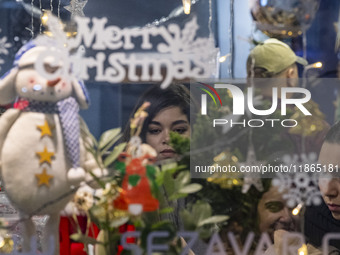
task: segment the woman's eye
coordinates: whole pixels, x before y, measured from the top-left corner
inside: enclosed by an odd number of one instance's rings
[[[281,211],[284,207],[284,206],[282,202],[270,202],[266,204],[266,209],[270,211],[271,212],[275,213]]]
[[[189,129],[182,127],[184,128],[176,128],[172,131],[180,134],[183,134]]]
[[[148,130],[149,133],[155,135],[160,133],[162,131],[160,129],[156,129],[152,128]]]

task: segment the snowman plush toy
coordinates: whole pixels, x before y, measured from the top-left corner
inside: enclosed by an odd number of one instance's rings
[[[43,252],[48,252],[54,245],[54,254],[59,254],[59,213],[72,198],[72,192],[84,179],[87,171],[92,170],[86,168],[88,162],[93,162],[93,158],[84,147],[84,138],[80,133],[79,108],[88,108],[88,97],[84,84],[71,75],[65,77],[65,73],[59,70],[67,66],[61,59],[57,60],[45,53],[53,50],[58,56],[58,49],[53,49],[53,46],[37,44],[36,41],[31,41],[22,47],[16,55],[13,67],[0,81],[0,104],[14,103],[14,107],[6,111],[0,118],[0,167],[6,193],[11,202],[18,210],[23,221],[23,251],[30,251],[31,238],[35,235],[35,226],[31,219],[32,215],[49,215],[49,219],[46,224],[42,244]],[[41,61],[40,66],[44,67],[44,72],[50,74],[50,79],[38,72],[36,66],[37,61]]]

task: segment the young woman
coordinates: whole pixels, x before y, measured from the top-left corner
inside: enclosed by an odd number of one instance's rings
[[[142,130],[140,135],[143,142],[148,144],[156,150],[157,154],[157,160],[162,160],[170,158],[174,158],[177,156],[174,150],[170,145],[170,132],[176,132],[186,137],[190,137],[191,131],[190,108],[195,109],[195,104],[192,98],[191,98],[189,90],[183,85],[179,84],[171,84],[168,88],[162,89],[157,84],[148,89],[139,99],[134,109],[133,113],[145,102],[151,103],[147,110],[148,115],[144,122]],[[124,140],[128,141],[130,137],[130,127],[128,126],[124,133]]]

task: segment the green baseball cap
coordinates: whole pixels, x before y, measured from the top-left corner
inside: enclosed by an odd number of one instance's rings
[[[302,65],[306,65],[308,64],[307,60],[303,58],[296,55],[288,45],[276,39],[272,38],[268,39],[261,44],[256,46],[250,53],[248,59],[253,67],[258,67],[266,69],[269,72],[274,74],[279,73],[294,63],[298,63]]]

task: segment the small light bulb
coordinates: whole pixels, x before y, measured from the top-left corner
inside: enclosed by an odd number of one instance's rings
[[[223,56],[219,58],[219,62],[221,63],[226,61],[227,57],[225,56]]]
[[[304,244],[298,249],[298,254],[301,255],[308,255],[308,251],[307,246],[308,245]]]
[[[317,62],[313,64],[313,67],[316,68],[321,68],[323,66],[322,62]]]
[[[292,214],[295,216],[299,214],[302,207],[303,207],[303,203],[298,204],[292,211]]]
[[[48,15],[46,11],[41,18],[41,21],[43,25],[46,25],[48,20]]]
[[[225,62],[230,55],[230,53],[229,53],[225,55],[220,57],[219,60],[220,64],[221,63]]]
[[[292,212],[293,215],[298,215],[299,214],[299,210],[296,208],[294,208]]]
[[[186,14],[190,14],[191,8],[191,0],[182,0],[183,4],[184,13]]]

